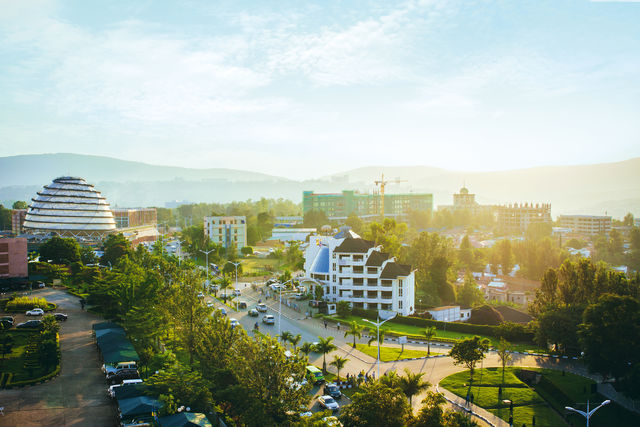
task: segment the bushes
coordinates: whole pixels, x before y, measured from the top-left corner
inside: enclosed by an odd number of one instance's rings
[[[505,321],[501,313],[494,308],[488,305],[484,305],[479,307],[472,310],[470,319],[468,321],[469,323],[479,325],[490,325],[495,326],[499,325]]]
[[[8,301],[5,307],[6,311],[15,310],[29,310],[35,308],[42,308],[43,310],[49,308],[49,304],[45,298],[39,297],[35,297],[19,296],[21,297],[16,297]]]

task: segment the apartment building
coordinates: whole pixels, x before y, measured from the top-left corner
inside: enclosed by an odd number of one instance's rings
[[[612,217],[610,216],[573,215],[560,215],[558,219],[560,228],[570,229],[571,233],[583,235],[590,235],[607,234],[611,231],[612,223]]]
[[[0,238],[0,280],[5,279],[25,278],[28,277],[27,238]]]
[[[497,224],[499,229],[504,232],[511,233],[524,233],[531,224],[538,223],[551,223],[551,205],[547,203],[540,204],[526,203],[516,204],[505,205],[496,207],[497,215]]]
[[[18,235],[23,233],[23,225],[26,219],[27,209],[13,209],[11,212],[12,230],[12,234]]]
[[[351,231],[344,231],[335,236],[313,236],[305,252],[305,276],[301,281],[312,286],[321,286],[324,292],[324,299],[330,302],[347,301],[351,302],[353,307],[394,311],[403,316],[412,314],[415,310],[415,275],[410,266],[401,264],[388,254],[381,251],[381,247],[375,247],[374,243],[366,240]]]
[[[377,194],[365,194],[350,190],[346,190],[341,193],[316,193],[309,191],[303,191],[303,214],[312,210],[324,212],[328,218],[345,218],[352,213],[361,216],[381,215],[381,196]],[[404,215],[411,211],[433,211],[433,194],[405,193],[407,194],[385,194],[384,199],[385,216],[397,216]]]
[[[205,236],[209,238],[214,244],[222,245],[225,249],[235,245],[237,251],[240,252],[241,248],[247,246],[247,237],[246,216],[212,216],[204,218],[204,230]]]

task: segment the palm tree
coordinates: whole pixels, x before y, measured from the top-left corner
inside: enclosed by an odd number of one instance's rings
[[[337,349],[336,345],[334,345],[332,341],[333,341],[334,337],[330,337],[324,338],[320,336],[317,338],[319,339],[318,344],[315,345],[315,351],[323,355],[323,372],[326,376],[326,354]]]
[[[337,355],[334,357],[332,362],[329,364],[335,367],[336,367],[338,380],[340,379],[340,378],[339,374],[341,369],[344,368],[344,367],[349,359],[341,357]]]
[[[512,353],[511,355],[512,348],[511,344],[503,338],[500,338],[500,341],[497,348],[498,348],[497,352],[499,357],[501,361],[502,369],[502,386],[504,387],[505,368],[508,363],[512,360]]]
[[[390,388],[400,388],[400,377],[395,370],[393,371],[389,371],[387,372],[379,378],[379,381],[384,385]]]
[[[301,334],[298,334],[294,336],[293,335],[288,339],[291,344],[293,345],[295,351],[297,348],[297,344],[300,342],[301,338]]]
[[[222,278],[219,285],[220,291],[223,291],[224,298],[225,303],[228,296],[226,290],[232,287],[233,286],[231,280],[226,276],[222,276]]]
[[[369,329],[369,332],[371,337],[368,341],[368,345],[370,346],[372,342],[375,342],[377,338],[378,340],[378,344],[383,343],[386,331],[385,329],[379,329],[379,334],[378,336],[378,331],[375,329]]]
[[[423,334],[427,342],[428,346],[428,355],[430,355],[430,342],[436,334],[436,328],[437,327],[433,326],[431,327],[427,327],[423,332]]]
[[[424,373],[414,373],[407,368],[404,369],[405,375],[400,378],[399,385],[405,395],[408,397],[410,405],[412,404],[412,397],[417,394],[418,394],[432,385],[427,381],[422,380]]]
[[[287,331],[282,331],[280,335],[280,338],[283,344],[284,344],[288,341],[293,337],[293,334],[291,332]]]
[[[344,335],[345,339],[348,335],[353,335],[353,348],[357,347],[356,346],[356,338],[360,339],[361,337],[362,339],[362,331],[363,331],[365,327],[361,325],[359,325],[356,321],[352,321],[349,323],[349,327],[346,331]]]
[[[315,350],[315,346],[311,343],[309,342],[305,342],[301,345],[300,349],[300,353],[301,352],[307,356],[312,352]]]

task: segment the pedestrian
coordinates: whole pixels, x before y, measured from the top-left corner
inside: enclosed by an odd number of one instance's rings
[[[338,322],[337,325],[337,329],[339,332],[340,328],[340,322]]]
[[[324,322],[324,326],[326,330],[328,326],[328,324],[326,320],[325,319]]]
[[[532,418],[532,423],[533,427],[535,427],[536,424],[535,419],[536,421],[535,416],[536,415],[533,415]]]

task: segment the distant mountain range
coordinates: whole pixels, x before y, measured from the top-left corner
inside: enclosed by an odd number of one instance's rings
[[[474,172],[452,171],[425,166],[399,167],[374,166],[361,168],[312,180],[300,181],[254,172],[229,169],[198,169],[153,165],[106,157],[72,154],[43,154],[0,157],[0,201],[6,205],[16,200],[30,200],[42,187],[56,177],[67,175],[83,177],[105,195],[113,206],[162,206],[174,200],[197,202],[223,202],[262,198],[286,198],[300,203],[303,191],[334,192],[350,189],[366,192],[377,191],[373,181],[383,173],[392,180],[397,177],[408,182],[387,185],[387,192],[433,192],[435,205],[452,204],[452,194],[465,185],[481,204],[503,204],[515,202],[550,202],[553,216],[564,213],[605,214],[620,218],[629,211],[640,216],[640,157],[620,162],[589,165],[542,167],[494,172]]]

